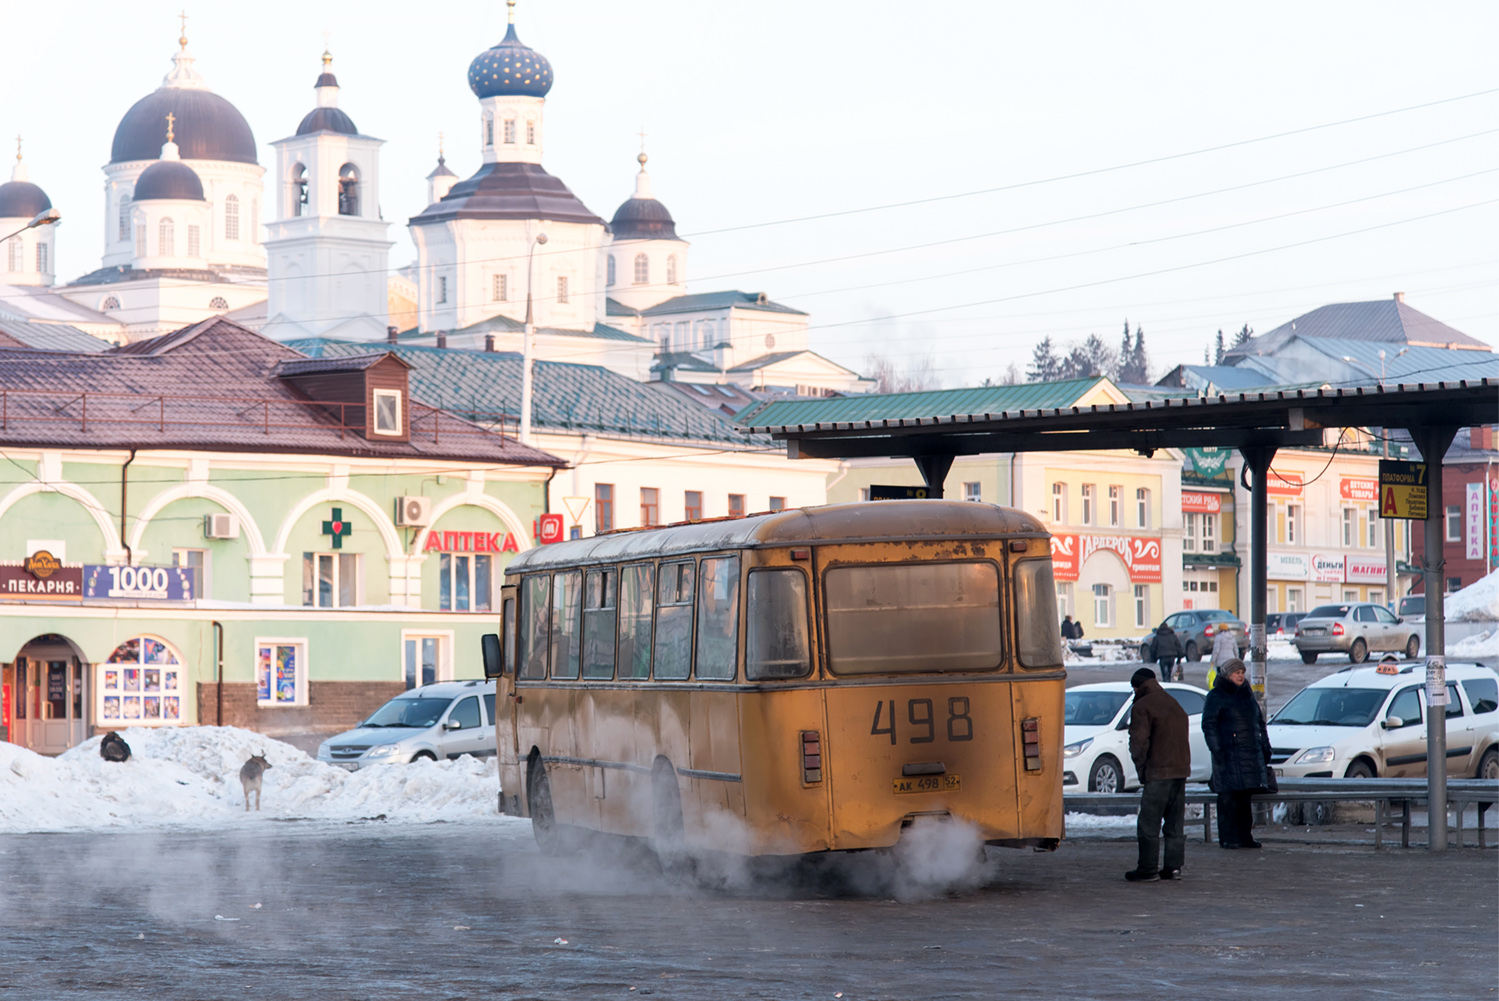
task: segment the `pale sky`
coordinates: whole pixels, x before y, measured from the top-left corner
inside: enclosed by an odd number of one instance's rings
[[[689,290],[755,290],[811,313],[812,348],[858,370],[871,350],[908,364],[929,356],[945,386],[969,385],[1025,362],[1041,336],[1065,343],[1097,333],[1117,345],[1124,319],[1143,325],[1156,372],[1201,358],[1216,329],[1266,331],[1320,304],[1406,295],[1409,304],[1480,339],[1498,345],[1499,91],[1499,76],[1491,48],[1499,33],[1499,5],[1490,2],[1201,4],[781,2],[520,0],[519,37],[551,60],[556,80],[547,102],[545,167],[606,220],[631,192],[642,126],[655,190],[690,243]],[[188,2],[190,48],[209,85],[247,116],[275,185],[271,141],[287,136],[310,108],[326,30],[346,109],[363,133],[383,138],[381,201],[397,268],[415,257],[404,223],[422,207],[441,131],[451,168],[465,178],[479,167],[479,111],[464,77],[471,58],[504,36],[505,8],[501,0],[428,2]],[[98,267],[103,245],[103,172],[115,126],[132,103],[158,86],[176,47],[180,1],[9,3],[7,59],[0,63],[0,135],[25,135],[28,172],[61,211],[58,272],[68,280]],[[1110,168],[1235,143],[1236,147],[1139,166]],[[943,201],[899,208],[878,207],[945,196]],[[1247,184],[1235,191],[1140,207]]]

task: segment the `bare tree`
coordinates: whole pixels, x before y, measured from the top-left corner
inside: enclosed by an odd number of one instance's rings
[[[915,392],[942,388],[932,358],[928,355],[914,360],[902,369],[890,356],[878,353],[871,353],[866,356],[865,375],[876,382],[876,392],[881,394]]]

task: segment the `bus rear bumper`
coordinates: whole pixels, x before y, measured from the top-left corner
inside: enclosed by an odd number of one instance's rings
[[[1061,838],[1048,838],[1034,837],[1032,838],[997,839],[986,840],[985,844],[989,846],[1019,849],[1031,848],[1037,851],[1052,852],[1057,850],[1061,843]]]

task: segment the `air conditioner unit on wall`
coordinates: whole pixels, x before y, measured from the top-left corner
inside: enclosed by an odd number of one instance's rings
[[[235,539],[239,537],[239,528],[237,515],[229,513],[217,513],[204,515],[204,537],[210,539]]]
[[[396,518],[396,525],[403,527],[420,527],[427,526],[431,519],[431,499],[419,496],[405,496],[398,498]]]

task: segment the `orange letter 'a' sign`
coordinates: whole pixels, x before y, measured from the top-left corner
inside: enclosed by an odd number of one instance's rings
[[[1388,516],[1396,514],[1398,510],[1396,505],[1394,488],[1387,486],[1384,492],[1384,501],[1381,507],[1381,516]]]

